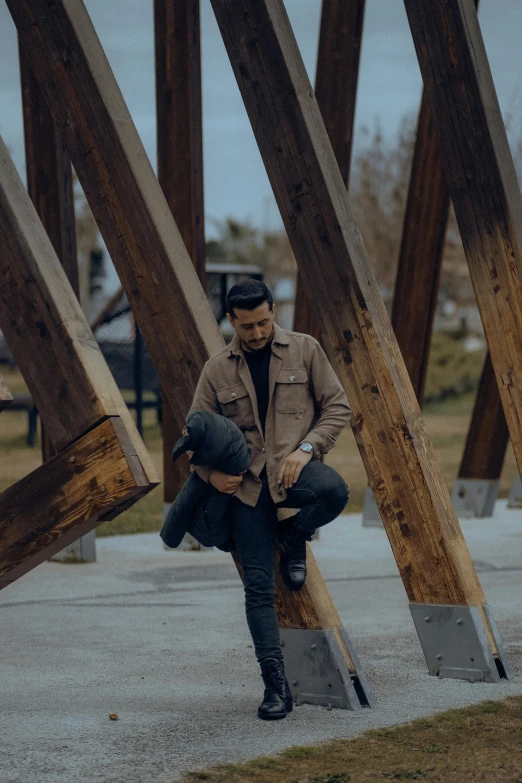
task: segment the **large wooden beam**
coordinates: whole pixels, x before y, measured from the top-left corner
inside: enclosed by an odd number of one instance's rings
[[[113,260],[179,426],[183,426],[200,372],[206,359],[217,352],[224,343],[200,282],[149,162],[84,6],[80,0],[58,0],[50,5],[44,0],[8,0],[9,7],[33,70],[66,145],[73,164]],[[298,594],[287,592],[278,577],[277,591],[283,591],[293,623],[308,632],[308,616],[300,608],[307,599],[316,607],[329,607],[329,612],[321,611],[324,616],[339,618],[323,580],[319,576]],[[345,643],[338,645],[343,666],[351,674],[361,675]]]
[[[392,312],[392,324],[418,399],[422,405],[434,316],[437,300],[440,273],[450,197],[443,168],[438,139],[432,120],[428,100],[423,93],[415,147]],[[458,477],[452,497],[459,515],[464,513],[482,516],[492,514],[509,435],[491,362],[488,354],[481,378]]]
[[[76,240],[72,166],[69,158],[24,52],[19,48],[27,183],[27,190],[76,296],[80,300],[78,265]],[[76,542],[65,550],[55,555],[55,559],[82,560],[95,560],[95,531],[91,530],[83,541]],[[43,421],[41,427],[41,439],[42,457],[44,462],[56,453]]]
[[[420,405],[422,405],[433,323],[437,301],[440,275],[450,200],[441,158],[438,139],[436,135],[427,97],[423,94],[419,116],[398,265],[393,302],[391,322],[415,392]]]
[[[478,386],[473,410],[458,475],[453,487],[452,499],[459,516],[478,517],[489,517],[493,515],[500,484],[500,477],[509,440],[509,432],[490,355],[488,351]]]
[[[0,139],[0,297],[3,305],[0,309],[0,325],[39,409],[56,450],[73,449],[79,440],[99,431],[102,445],[108,441],[103,422],[112,421],[120,444],[135,466],[136,485],[132,492],[114,493],[117,501],[109,500],[103,510],[118,513],[158,483],[154,468],[66,277],[63,269],[4,145]],[[75,499],[52,491],[53,467],[48,474],[47,463],[37,474],[33,473],[2,496],[6,503],[0,497],[0,526],[5,532],[0,548],[0,566],[8,576],[2,582],[3,587],[96,526],[99,513],[86,516]],[[111,453],[103,449],[93,469],[103,483],[113,470]],[[28,527],[41,511],[47,523],[44,537],[29,538]],[[82,491],[88,504],[89,487],[94,488],[96,479],[82,462],[77,469],[82,471]],[[76,463],[76,455],[70,453],[70,464]],[[65,525],[57,524],[57,517],[68,521]],[[13,561],[13,545],[18,553]]]
[[[65,144],[128,298],[178,423],[182,426],[202,367],[208,356],[217,352],[222,345],[222,338],[195,271],[85,8],[81,0],[60,0],[50,5],[44,0],[9,0],[8,4],[26,53]]]
[[[422,406],[434,318],[436,309],[450,199],[443,169],[438,140],[433,124],[429,104],[423,92],[419,114],[397,271],[392,308],[391,323],[419,404]],[[363,526],[381,526],[382,522],[371,489],[367,488],[364,499],[363,514]]]
[[[28,192],[56,253],[65,271],[74,293],[79,297],[79,287],[74,208],[73,179],[71,163],[31,68],[22,48],[20,50],[20,65],[27,185]]]
[[[393,301],[391,322],[419,403],[422,407],[433,323],[435,314],[450,201],[450,196],[444,172],[439,144],[426,94],[423,92],[418,119],[416,141],[414,150]]]
[[[12,401],[13,397],[7,385],[0,375],[0,412],[6,408]]]
[[[353,220],[344,183],[281,0],[211,0],[218,22],[299,267],[313,302],[330,357],[349,396],[353,411],[353,431],[377,500],[423,644],[430,630],[420,617],[418,604],[475,606],[489,636],[489,662],[497,649],[486,615],[484,596],[424,426],[424,422],[360,236]],[[424,649],[432,672],[441,670],[436,660]],[[455,665],[448,676],[462,676]],[[420,611],[431,617],[422,605]]]
[[[439,143],[432,119],[428,100],[423,92],[418,124],[392,311],[392,324],[415,391],[422,406],[433,323],[436,305],[450,198],[443,167]],[[453,501],[460,515],[467,509],[470,513],[482,515],[492,509],[493,503],[486,502],[488,497],[492,500],[496,490],[488,484],[499,480],[509,435],[492,366],[488,355],[481,378],[457,482],[454,488]],[[470,504],[470,497],[476,499]]]
[[[199,0],[154,0],[155,33],[156,91],[158,167],[158,180],[203,287],[205,287],[205,257],[202,132],[200,28]],[[181,431],[168,402],[168,393],[163,392],[164,402],[162,422],[164,482],[164,513],[168,510],[188,476],[189,464],[186,454],[173,464],[171,456],[173,446],[181,436]],[[193,548],[200,548],[192,538]]]
[[[348,188],[353,139],[356,99],[365,5],[365,0],[323,0],[320,27],[315,90],[316,98],[344,181]],[[302,277],[298,273],[297,280],[294,331],[310,334],[319,339],[319,331]]]
[[[428,97],[431,105],[449,186],[511,438],[519,469],[522,464],[522,199],[495,91],[473,0],[448,0],[444,3],[433,3],[428,0],[404,0]]]
[[[52,441],[58,452],[75,441],[103,419],[112,416],[119,416],[124,423],[150,479],[156,482],[156,474],[150,458],[136,430],[126,406],[89,327],[47,235],[2,140],[0,139],[0,295],[2,303],[0,310],[0,327],[20,368]]]
[[[79,286],[75,224],[72,168],[66,151],[24,52],[20,47],[20,67],[27,181],[27,189],[45,230],[64,269],[75,294],[79,299]],[[44,462],[55,453],[54,448],[42,423],[42,454]]]
[[[316,98],[344,181],[348,189],[353,141],[355,112],[362,36],[365,7],[365,0],[323,0],[321,16],[315,86]]]
[[[110,514],[140,497],[150,489],[149,479],[121,421],[117,416],[103,422],[0,495],[0,589],[5,587],[102,522]]]
[[[509,438],[509,433],[490,356],[488,352],[484,365],[479,384],[474,408],[461,463],[458,474],[459,478],[474,479],[499,480]]]

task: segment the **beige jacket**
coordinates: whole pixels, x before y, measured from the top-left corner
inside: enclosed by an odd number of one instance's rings
[[[285,459],[304,441],[310,442],[314,449],[314,459],[326,453],[334,446],[337,438],[350,418],[351,410],[344,391],[320,344],[308,335],[285,331],[275,324],[269,375],[269,399],[264,438],[259,420],[255,390],[241,347],[237,333],[230,344],[205,363],[190,410],[204,410],[220,414],[234,421],[242,431],[249,447],[251,466],[235,496],[249,506],[255,506],[261,490],[260,475],[265,465],[272,499],[277,503],[286,499],[286,490],[278,485],[278,474]],[[197,467],[197,474],[207,482],[211,469]]]

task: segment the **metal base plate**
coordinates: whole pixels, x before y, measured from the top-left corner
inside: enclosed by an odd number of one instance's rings
[[[488,607],[484,607],[487,621],[499,653],[498,662],[494,657],[489,645],[481,614],[478,608],[473,606],[439,605],[411,603],[410,609],[428,667],[430,675],[472,681],[499,682],[502,677],[509,678],[510,672],[499,635]]]
[[[50,560],[60,562],[72,563],[73,562],[92,562],[96,561],[96,535],[94,529],[73,543],[51,557]]]
[[[494,507],[498,494],[500,482],[498,480],[476,479],[459,479],[455,482],[452,493],[452,502],[458,517],[463,517],[467,518],[474,517],[481,518],[493,516]]]
[[[508,497],[507,508],[522,508],[522,482],[519,474],[517,474],[510,492]]]
[[[511,680],[514,676],[497,627],[490,608],[487,604],[483,606],[489,628],[498,652],[498,658],[495,658],[495,663],[501,679]]]
[[[363,706],[372,706],[372,700],[368,685],[360,667],[360,664],[344,629],[340,630],[343,640],[357,669],[357,674],[351,674],[347,667],[334,632],[330,630],[281,629],[281,635],[286,673],[295,704],[305,703],[332,708],[358,710]]]
[[[384,528],[381,516],[375,500],[373,492],[369,486],[367,486],[365,491],[363,507],[362,524],[363,527],[373,527]]]

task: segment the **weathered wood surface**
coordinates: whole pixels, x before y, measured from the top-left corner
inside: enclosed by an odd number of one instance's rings
[[[436,305],[450,198],[442,163],[439,144],[427,98],[423,93],[418,124],[393,304],[391,321],[418,400],[422,405],[433,322]],[[509,435],[489,353],[485,361],[459,472],[459,478],[498,479],[501,472]]]
[[[423,93],[419,116],[398,265],[393,301],[391,322],[415,392],[420,405],[422,405],[433,324],[438,295],[439,283],[450,200],[441,158],[438,139],[434,128],[428,101]]]
[[[159,182],[202,285],[205,289],[205,259],[201,82],[200,27],[199,0],[154,0],[158,174]],[[164,392],[164,402],[162,422],[164,481],[164,501],[167,505],[173,502],[188,476],[189,470],[188,456],[184,455],[173,464],[171,457],[172,448],[181,436],[181,429],[168,402],[168,393]]]
[[[72,168],[69,158],[27,59],[20,47],[20,66],[27,180],[27,190],[75,294],[79,298],[79,285],[76,240]]]
[[[509,439],[509,433],[490,356],[488,352],[485,362],[478,388],[471,421],[458,474],[459,478],[499,480]]]
[[[352,217],[344,183],[281,0],[211,0],[265,165],[300,269],[312,298],[330,356],[348,393],[353,409],[353,429],[410,601],[447,604],[483,604],[485,600],[426,431],[424,422],[367,257],[363,242]]]
[[[5,382],[0,375],[0,412],[10,405],[13,399],[12,393]]]
[[[429,0],[404,0],[442,153],[446,176],[456,215],[519,470],[522,464],[522,199],[495,91],[473,0],[447,0],[443,3],[434,3]]]
[[[79,298],[79,282],[76,241],[72,167],[66,151],[22,47],[19,51],[24,131],[27,189],[44,228],[65,271],[75,295]],[[41,431],[42,456],[45,462],[56,452],[42,422]]]
[[[201,83],[200,25],[199,0],[154,0],[158,170],[158,180],[203,287],[205,280],[205,257]]]
[[[116,417],[106,420],[0,495],[0,588],[5,587],[98,525],[111,513],[119,512],[130,500],[135,501],[151,489],[150,481],[120,419]]]
[[[346,188],[349,182],[359,67],[365,6],[365,0],[323,0],[322,6],[315,86],[315,94]]]
[[[177,420],[182,426],[204,361],[222,347],[222,338],[195,271],[85,8],[81,0],[59,0],[51,5],[45,0],[9,0],[8,5],[34,72],[63,139],[126,293]]]
[[[316,98],[344,181],[348,187],[353,139],[354,121],[365,4],[365,0],[323,0],[322,6],[315,88]],[[296,301],[293,330],[311,335],[319,339],[319,331],[302,277],[299,273],[297,277]]]
[[[86,11],[80,0],[58,0],[50,6],[43,0],[9,0],[8,4],[36,76],[63,137],[69,154],[106,243],[145,339],[179,426],[183,426],[204,361],[223,346],[223,340],[192,263],[182,241]],[[289,614],[294,618],[300,615],[299,627],[308,629],[308,616],[298,610],[299,603],[309,595],[312,605],[328,606],[332,617],[338,616],[323,581],[312,578],[299,595],[286,591],[279,577],[277,590],[284,592]],[[351,671],[355,669],[346,653],[345,660]]]
[[[416,141],[414,150],[393,301],[391,322],[419,403],[422,406],[434,317],[436,308],[450,200],[449,192],[445,177],[437,134],[434,127],[428,100],[423,91],[417,127]]]
[[[0,295],[0,327],[20,368],[52,441],[58,451],[64,448],[108,416],[119,416],[125,424],[151,482],[156,482],[156,472],[125,404],[88,325],[84,315],[4,144],[0,138]]]

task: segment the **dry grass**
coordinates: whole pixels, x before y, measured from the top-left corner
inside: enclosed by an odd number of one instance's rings
[[[449,401],[437,406],[427,406],[425,413],[426,422],[445,481],[450,489],[457,474],[467,432],[473,404],[473,395]],[[0,492],[37,467],[41,462],[39,441],[34,449],[28,448],[25,442],[27,427],[27,415],[23,412],[11,412],[7,409],[0,415]],[[351,431],[348,427],[342,434],[335,449],[327,456],[327,462],[341,474],[350,488],[350,502],[347,510],[351,512],[361,511],[366,482],[366,475]],[[100,526],[97,531],[98,536],[157,531],[161,528],[162,506],[162,489],[161,485],[116,519]],[[145,411],[144,439],[158,470],[162,476],[161,438],[154,411]],[[516,473],[516,466],[512,449],[509,445],[501,480],[501,496],[507,495]],[[2,374],[14,394],[21,393],[27,389],[19,372],[2,369]]]
[[[378,783],[384,781],[422,780],[449,783],[522,783],[522,697],[514,697],[500,702],[490,701],[464,709],[454,710],[390,729],[374,730],[352,740],[339,739],[315,746],[295,746],[273,757],[258,758],[244,764],[224,764],[205,770],[186,773],[182,779],[186,783],[205,781],[209,783],[348,783]]]

